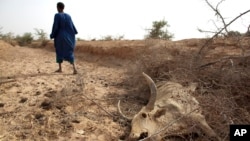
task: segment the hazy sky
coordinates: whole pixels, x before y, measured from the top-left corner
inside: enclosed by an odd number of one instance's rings
[[[208,6],[205,2],[205,0],[60,0],[65,3],[65,8],[64,12],[70,14],[79,33],[77,37],[84,39],[100,38],[107,35],[117,36],[120,35],[124,35],[126,39],[142,39],[146,33],[144,29],[152,27],[152,21],[166,20],[170,26],[168,29],[175,36],[174,40],[190,38],[205,37],[206,33],[200,33],[196,30],[199,28],[206,30],[215,30],[216,28],[211,20],[217,21],[217,25],[221,26],[220,22],[216,19],[215,14]],[[12,32],[15,34],[22,34],[26,32],[30,32],[35,33],[34,28],[44,29],[46,33],[50,34],[52,27],[54,15],[57,12],[56,7],[58,0],[0,0],[0,25],[3,33]],[[250,9],[250,0],[225,0],[219,7],[221,14],[225,17],[227,22],[230,21],[241,13]],[[250,13],[240,19],[230,27],[230,30],[236,30],[242,32],[246,32],[247,28],[250,23]],[[208,0],[213,1],[212,5],[215,5],[221,0]]]

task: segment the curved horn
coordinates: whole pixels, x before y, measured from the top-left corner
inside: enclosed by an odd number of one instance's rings
[[[121,116],[126,119],[130,121],[132,121],[132,118],[130,117],[125,116],[122,112],[120,108],[120,99],[118,102],[118,110]]]
[[[152,111],[154,109],[154,105],[156,100],[157,93],[157,89],[155,83],[150,76],[149,76],[143,72],[144,73],[142,73],[146,80],[150,88],[150,90],[151,92],[149,101],[146,107],[147,110]]]

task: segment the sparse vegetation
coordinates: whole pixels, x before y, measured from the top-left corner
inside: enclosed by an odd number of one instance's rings
[[[16,38],[16,40],[20,46],[23,46],[31,44],[31,43],[33,40],[34,39],[32,33],[28,32],[26,33],[25,33],[21,36],[17,35]]]
[[[41,43],[41,46],[46,46],[49,41],[47,37],[47,33],[42,29],[38,29],[37,28],[33,29],[35,30],[35,35],[38,36],[38,41],[42,42]]]
[[[106,41],[111,41],[116,40],[120,40],[124,39],[124,35],[118,35],[117,37],[110,35],[108,35],[103,37],[99,40]]]
[[[226,36],[229,37],[239,37],[243,35],[239,32],[237,31],[229,31]]]
[[[10,32],[4,34],[2,33],[0,34],[0,38],[6,42],[11,44],[11,45],[15,46],[16,44],[14,33]]]
[[[144,37],[147,39],[149,38],[158,39],[171,40],[172,39],[174,35],[168,31],[167,27],[169,27],[168,23],[166,22],[168,21],[162,20],[158,21],[154,21],[152,25],[152,28],[151,29],[147,29],[149,33],[147,33],[149,34]]]

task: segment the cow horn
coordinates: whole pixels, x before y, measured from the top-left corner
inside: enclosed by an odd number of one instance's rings
[[[154,109],[154,105],[156,100],[157,93],[157,89],[155,83],[150,76],[149,76],[143,72],[144,73],[142,73],[146,80],[150,88],[150,90],[151,92],[149,101],[146,107],[147,110],[152,111]]]
[[[130,117],[125,116],[122,112],[120,108],[120,99],[118,102],[118,110],[121,116],[126,119],[130,121],[132,121],[132,118]]]

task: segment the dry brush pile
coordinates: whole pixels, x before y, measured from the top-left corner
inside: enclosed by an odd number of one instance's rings
[[[165,49],[165,58],[157,57],[161,51],[160,51],[155,55],[152,54],[146,57],[142,57],[141,62],[148,62],[143,65],[147,70],[157,81],[166,80],[175,81],[187,86],[191,82],[195,82],[199,84],[195,95],[203,109],[203,113],[210,126],[218,133],[222,140],[229,140],[229,124],[250,124],[250,107],[249,103],[250,97],[250,61],[249,63],[250,55],[249,51],[250,47],[250,38],[241,38],[217,38],[212,40],[208,43],[206,39],[191,39],[168,43],[167,42],[159,44],[158,45]]]

